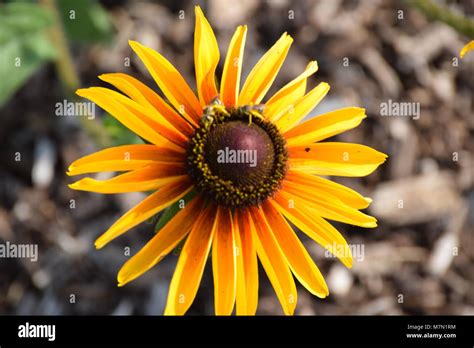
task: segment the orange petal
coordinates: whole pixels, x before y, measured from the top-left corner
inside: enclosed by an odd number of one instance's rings
[[[99,91],[109,98],[111,101],[119,103],[126,108],[142,121],[151,129],[166,139],[184,148],[186,145],[188,138],[177,130],[164,118],[152,108],[147,108],[122,94],[107,88],[97,87],[90,87],[89,91]]]
[[[284,33],[278,41],[263,56],[257,63],[248,76],[240,93],[238,104],[241,105],[258,104],[262,100],[274,81],[284,61],[293,40],[287,33]]]
[[[220,91],[221,99],[225,106],[229,107],[233,107],[237,106],[238,95],[240,86],[241,71],[247,30],[247,26],[239,26],[236,30],[230,42],[223,70]]]
[[[367,146],[358,144],[337,142],[323,142],[304,146],[292,147],[288,148],[289,156],[289,164],[291,169],[301,171],[307,173],[321,175],[329,175],[355,177],[365,176],[371,173],[381,164],[386,160],[387,156]]]
[[[329,293],[328,288],[323,276],[300,241],[291,227],[287,222],[273,206],[268,200],[262,206],[265,218],[277,241],[293,273],[303,286],[311,293],[321,298],[325,298]]]
[[[153,163],[146,167],[137,169],[117,176],[107,180],[97,180],[90,178],[84,178],[68,186],[72,189],[108,194],[131,192],[149,191],[158,189],[169,184],[181,181],[187,177],[185,170],[184,163]]]
[[[114,171],[126,171],[141,168],[156,162],[165,162],[184,163],[185,159],[184,154],[180,154],[168,149],[154,145],[148,144],[138,144],[134,145],[127,145],[108,148],[83,157],[73,162],[68,168],[67,174],[71,176],[80,174],[101,172]]]
[[[257,208],[251,207],[252,219],[255,225],[255,232],[257,239],[255,237],[257,254],[274,289],[281,304],[283,311],[286,315],[293,315],[297,300],[297,295],[295,283],[285,257],[282,253],[273,233],[268,226],[261,210]]]
[[[199,6],[195,6],[195,12],[196,20],[194,36],[194,55],[197,87],[199,99],[202,106],[209,104],[212,99],[216,97],[218,93],[215,81],[215,71],[219,61],[220,55],[218,45],[213,30]]]
[[[217,214],[217,210],[215,205],[211,204],[203,211],[197,220],[188,236],[179,258],[169,289],[168,297],[164,315],[183,315],[188,310],[195,298],[202,276],[209,253],[214,234],[219,222],[220,214]]]
[[[88,99],[94,102],[113,116],[120,122],[135,133],[141,137],[156,145],[168,148],[177,152],[185,152],[184,148],[172,142],[153,128],[151,127],[147,119],[141,118],[142,115],[132,112],[130,109],[115,98],[119,93],[103,88],[95,87],[77,90],[76,93],[80,96]]]
[[[327,221],[311,212],[307,207],[296,202],[290,198],[287,198],[280,193],[277,193],[273,199],[269,199],[276,209],[280,212],[299,229],[316,242],[339,258],[342,263],[348,268],[352,267],[352,257],[350,249],[344,237]]]
[[[192,188],[192,186],[187,178],[175,183],[167,185],[158,191],[150,195],[130,210],[120,218],[103,234],[96,240],[95,244],[96,248],[100,249],[109,242],[139,224],[151,217],[178,200],[188,193]]]
[[[259,286],[257,257],[254,240],[254,236],[253,232],[255,228],[252,221],[249,220],[249,213],[238,210],[235,211],[234,222],[234,228],[236,244],[237,276],[236,311],[236,315],[255,315],[258,302],[258,284]]]
[[[274,122],[278,119],[275,117],[282,114],[280,112],[290,105],[294,105],[300,98],[304,96],[306,92],[307,78],[313,74],[318,70],[318,65],[316,61],[311,61],[307,66],[304,72],[287,84],[271,97],[265,104],[265,117],[272,122]]]
[[[198,126],[194,120],[190,118],[185,119],[186,115],[181,116],[156,93],[147,86],[135,78],[129,75],[121,73],[110,73],[108,74],[103,74],[99,76],[100,79],[113,85],[132,99],[141,105],[153,111],[158,112],[161,117],[165,119],[170,126],[174,127],[182,133],[188,136],[192,135],[194,131],[194,127]]]
[[[345,186],[324,178],[296,171],[289,170],[285,178],[289,182],[305,186],[308,190],[321,197],[330,196],[341,201],[343,203],[357,209],[363,209],[367,208],[371,200],[364,197],[355,191]]]
[[[319,197],[314,195],[307,190],[306,186],[302,185],[293,184],[289,182],[283,182],[281,194],[287,198],[307,205],[310,210],[314,210],[315,214],[328,219],[368,228],[372,228],[377,226],[377,221],[374,217],[367,215],[336,200],[330,200],[323,197]]]
[[[125,263],[119,272],[117,279],[120,287],[135,279],[150,269],[163,259],[167,254],[175,248],[182,239],[186,236],[200,214],[203,207],[203,201],[197,196],[191,201],[168,222],[141,250]]]
[[[232,313],[235,301],[236,287],[236,266],[235,253],[236,249],[231,211],[227,208],[219,207],[218,215],[220,216],[213,240],[212,251],[212,261],[214,285],[215,315],[229,315]]]
[[[325,96],[328,92],[330,87],[327,83],[322,82],[304,96],[299,99],[295,104],[288,105],[283,109],[276,115],[273,117],[276,119],[275,124],[280,130],[283,133],[296,125],[307,115],[314,109]]]
[[[141,59],[164,94],[180,114],[187,118],[186,114],[196,122],[197,124],[202,114],[202,108],[194,93],[181,75],[172,64],[156,51],[137,42],[133,41],[129,41],[130,46]]]
[[[334,111],[314,117],[292,128],[282,135],[287,139],[287,147],[301,146],[320,141],[341,133],[351,129],[357,127],[366,116],[363,108],[350,107]]]

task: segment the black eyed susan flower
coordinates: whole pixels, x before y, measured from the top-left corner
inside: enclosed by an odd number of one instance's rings
[[[262,103],[288,52],[293,40],[286,32],[255,65],[239,92],[242,62],[247,28],[239,25],[232,37],[224,64],[220,86],[214,81],[219,60],[219,50],[213,31],[200,8],[196,6],[196,22],[194,38],[194,50],[197,97],[177,69],[159,53],[134,41],[130,41],[131,47],[142,60],[168,101],[163,100],[157,93],[133,77],[120,73],[100,75],[100,79],[111,84],[124,94],[100,86],[77,90],[77,94],[93,101],[149,143],[109,148],[84,157],[71,164],[68,175],[113,171],[124,172],[104,182],[85,177],[69,186],[74,189],[102,193],[119,193],[137,191],[155,191],[114,223],[94,244],[100,248],[132,228],[186,197],[192,197],[118,273],[118,284],[122,286],[137,278],[159,262],[179,244],[185,241],[170,285],[165,314],[180,315],[187,311],[195,298],[209,254],[211,254],[214,284],[215,313],[221,315],[235,314],[254,315],[258,301],[258,258],[270,280],[285,314],[293,314],[297,301],[294,277],[311,293],[320,298],[328,296],[328,288],[322,275],[292,228],[290,222],[323,247],[334,253],[346,267],[352,267],[352,257],[347,243],[343,237],[327,220],[333,220],[369,228],[376,227],[376,219],[361,212],[371,201],[353,190],[322,177],[327,176],[361,177],[370,174],[386,159],[386,155],[359,144],[320,141],[358,126],[365,117],[364,109],[353,107],[341,109],[300,122],[327,94],[330,85],[322,83],[306,93],[307,79],[318,70],[317,62],[310,62],[304,72]]]

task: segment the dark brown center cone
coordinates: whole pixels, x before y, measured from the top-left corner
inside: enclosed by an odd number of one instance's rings
[[[266,132],[258,124],[241,121],[232,121],[216,125],[210,133],[206,147],[207,161],[212,172],[225,180],[230,180],[237,186],[257,184],[263,180],[272,173],[274,162],[274,149],[272,140]]]

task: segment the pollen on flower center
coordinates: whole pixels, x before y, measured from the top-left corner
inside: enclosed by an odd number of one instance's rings
[[[189,144],[188,153],[188,171],[198,191],[218,204],[230,207],[241,207],[258,204],[277,190],[281,181],[285,177],[287,162],[287,153],[284,140],[274,125],[264,120],[261,111],[255,107],[248,106],[231,109],[227,109],[217,101],[205,108],[200,124]]]

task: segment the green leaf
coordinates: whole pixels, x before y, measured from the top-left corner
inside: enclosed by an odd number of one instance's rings
[[[4,104],[44,63],[54,58],[56,54],[55,50],[48,38],[46,29],[52,25],[54,20],[49,13],[38,5],[34,4],[20,3],[9,3],[0,6],[0,106]]]
[[[104,128],[111,140],[113,146],[125,145],[130,144],[141,144],[143,143],[142,139],[123,125],[113,117],[109,115],[105,115],[102,119],[103,124]]]
[[[181,203],[182,205],[181,200],[179,200],[170,206],[165,210],[163,212],[159,218],[155,226],[155,233],[161,230],[182,208],[180,207]],[[185,204],[189,203],[195,196],[196,194],[196,190],[192,190],[181,199],[184,200]]]
[[[57,0],[58,7],[67,35],[71,40],[82,43],[103,42],[108,42],[113,38],[114,30],[108,14],[98,1],[92,0]]]

